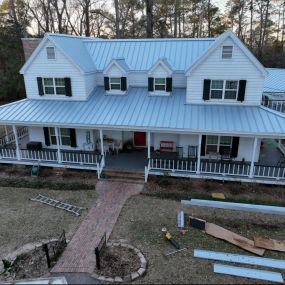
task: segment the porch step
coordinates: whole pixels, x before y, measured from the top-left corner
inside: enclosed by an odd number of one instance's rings
[[[103,179],[108,179],[110,181],[122,182],[137,183],[144,183],[144,172],[140,171],[134,171],[126,170],[105,168],[104,170],[105,178],[103,175]]]

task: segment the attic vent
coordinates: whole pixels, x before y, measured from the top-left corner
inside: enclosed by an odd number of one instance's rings
[[[222,53],[222,59],[231,59],[232,57],[233,50],[233,46],[223,46]]]
[[[54,47],[48,47],[46,48],[47,54],[47,59],[55,59],[55,51]]]

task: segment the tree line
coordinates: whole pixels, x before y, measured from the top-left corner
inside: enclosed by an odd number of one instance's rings
[[[285,25],[285,0],[228,0],[223,10],[212,0],[99,0],[3,0],[0,10],[0,100],[14,100],[23,95],[23,86],[18,71],[23,62],[23,53],[21,47],[21,37],[41,37],[47,32],[52,32],[106,38],[180,38],[189,37],[194,38],[215,37],[228,29],[232,29],[238,36],[251,50],[266,67],[285,67],[284,57]]]

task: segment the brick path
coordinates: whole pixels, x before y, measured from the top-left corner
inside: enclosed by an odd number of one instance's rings
[[[52,270],[53,273],[60,272],[92,272],[96,264],[95,259],[94,249],[98,244],[105,231],[107,234],[107,239],[108,239],[116,222],[122,208],[127,199],[131,196],[139,193],[142,189],[144,185],[140,184],[117,182],[99,181],[96,186],[96,190],[99,196],[93,206],[68,245],[62,256]]]

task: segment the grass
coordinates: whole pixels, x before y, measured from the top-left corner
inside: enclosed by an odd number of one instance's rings
[[[139,195],[131,198],[127,201],[114,228],[110,239],[127,239],[135,246],[142,250],[148,261],[148,270],[146,275],[133,283],[145,284],[186,283],[195,284],[199,283],[210,284],[260,284],[265,282],[222,275],[214,274],[212,267],[214,262],[207,260],[197,259],[193,257],[193,249],[202,249],[235,253],[250,255],[250,253],[228,243],[210,236],[201,231],[187,227],[188,231],[184,236],[179,232],[177,226],[177,211],[184,210],[186,216],[191,215],[204,219],[209,222],[215,223],[226,228],[251,239],[255,236],[266,236],[278,239],[284,239],[285,233],[285,217],[279,216],[233,211],[183,205],[173,200],[165,199],[143,195]],[[161,229],[166,226],[172,234],[175,240],[179,243],[181,248],[187,247],[187,251],[181,252],[165,259],[163,254],[175,250],[169,242],[165,241]],[[267,251],[265,257],[284,259],[285,253]],[[184,221],[187,225],[188,218]]]
[[[96,192],[93,185],[93,190],[81,190],[75,191],[61,190],[21,188],[11,187],[0,187],[0,215],[1,219],[0,234],[0,260],[8,254],[24,244],[50,238],[58,238],[64,229],[66,233],[67,239],[71,238],[83,220],[89,209],[94,204],[96,197]],[[63,210],[54,208],[37,202],[30,201],[30,198],[35,197],[38,193],[59,200],[64,201],[87,209],[82,211],[82,215],[78,217]],[[18,186],[23,186],[21,181]]]

